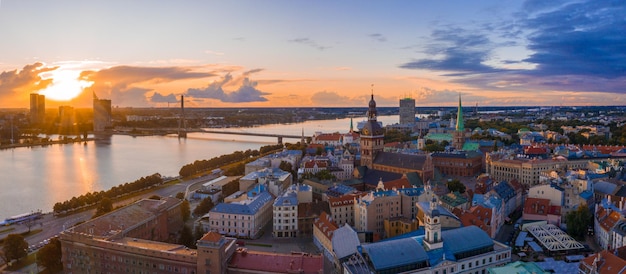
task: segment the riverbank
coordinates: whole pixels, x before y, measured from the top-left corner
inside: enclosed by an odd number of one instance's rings
[[[24,143],[14,144],[0,145],[0,150],[4,149],[8,149],[26,147],[45,147],[50,145],[63,144],[70,144],[83,142],[87,145],[87,142],[93,141],[96,139],[94,138],[87,138],[85,139],[68,139],[52,141],[33,143]]]

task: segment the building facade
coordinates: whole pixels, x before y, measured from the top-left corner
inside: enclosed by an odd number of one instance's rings
[[[44,122],[45,118],[45,95],[35,94],[37,93],[31,93],[30,96],[30,119],[31,123],[36,124],[40,124]]]
[[[272,196],[269,192],[261,190],[259,191],[252,190],[247,193],[238,192],[232,195],[237,197],[227,197],[228,200],[234,200],[230,203],[221,203],[217,205],[208,213],[209,217],[209,230],[224,235],[242,238],[258,238],[264,226],[270,222],[272,218],[272,205],[274,200]]]
[[[94,132],[102,132],[107,130],[111,128],[112,124],[111,119],[111,100],[99,99],[94,92],[93,97],[93,128]]]
[[[377,120],[377,111],[373,93],[372,93],[368,111],[367,112],[367,120],[361,130],[360,135],[361,161],[361,165],[366,166],[369,168],[373,168],[373,164],[374,160],[379,153],[383,151],[384,147],[384,131]]]
[[[62,232],[59,238],[61,242],[63,267],[66,273],[86,273],[98,271],[114,273],[127,272],[133,272],[138,273],[147,269],[152,273],[196,273],[196,251],[188,249],[181,245],[165,243],[175,235],[183,224],[180,206],[182,202],[178,199],[165,197],[160,200],[144,199],[125,207],[80,224]]]
[[[457,176],[475,176],[481,173],[482,167],[483,167],[482,154],[478,152],[473,151],[469,152],[462,152],[452,153],[436,152],[431,154],[433,164],[442,174]]]
[[[530,186],[538,184],[540,181],[540,175],[544,172],[554,170],[579,169],[587,166],[588,159],[580,160],[568,160],[562,157],[558,157],[551,159],[510,158],[495,154],[487,154],[486,159],[486,171],[497,181],[509,181],[515,179],[525,186]]]
[[[357,199],[355,203],[355,230],[362,232],[371,232],[381,239],[386,237],[385,233],[384,224],[385,219],[387,219],[402,216],[401,207],[401,198],[397,191],[391,190],[387,191],[374,191],[364,196]]]
[[[411,98],[404,98],[399,100],[399,124],[413,124],[415,121],[415,99]]]

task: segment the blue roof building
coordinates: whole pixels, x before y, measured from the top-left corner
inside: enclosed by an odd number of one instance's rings
[[[429,257],[423,247],[421,243],[414,238],[406,238],[393,241],[385,241],[362,246],[364,257],[371,262],[376,272],[390,273],[405,272],[402,270],[408,270],[424,268],[428,266]]]
[[[441,237],[443,242],[442,248],[428,249],[424,243],[425,239],[424,235],[405,238],[391,239],[384,241],[370,244],[362,245],[360,249],[363,258],[368,262],[371,267],[370,271],[374,273],[394,273],[436,270],[440,273],[480,272],[490,268],[510,262],[511,248],[492,239],[482,230],[475,225],[442,231]],[[344,268],[347,273],[354,273],[348,268]]]
[[[244,238],[256,238],[260,236],[261,228],[271,221],[272,217],[272,206],[274,198],[270,193],[266,191],[264,186],[260,185],[247,192],[238,192],[228,197],[229,203],[219,203],[208,213],[210,230],[225,235]]]

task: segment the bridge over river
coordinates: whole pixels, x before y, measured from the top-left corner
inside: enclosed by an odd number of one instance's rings
[[[207,133],[222,134],[239,135],[252,136],[269,137],[273,137],[277,138],[278,144],[282,144],[283,138],[296,139],[300,140],[305,138],[308,136],[298,135],[279,134],[267,133],[248,132],[240,131],[223,131],[219,130],[199,129],[195,129],[189,130],[188,128],[187,132],[198,132]]]
[[[277,138],[278,144],[282,144],[283,139],[297,139],[299,140],[307,138],[309,136],[297,135],[281,134],[238,131],[217,130],[213,129],[188,129],[181,131],[176,128],[134,128],[133,131],[126,132],[124,131],[117,131],[120,133],[124,133],[133,134],[138,132],[141,134],[157,134],[161,135],[172,134],[178,134],[179,137],[186,137],[187,132],[188,133],[196,132],[205,133],[221,134],[234,135],[254,136],[265,137],[272,137]]]

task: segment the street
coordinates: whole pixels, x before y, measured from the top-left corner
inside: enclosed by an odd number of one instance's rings
[[[43,246],[50,239],[57,236],[64,230],[69,228],[75,224],[89,220],[95,213],[95,209],[88,210],[62,216],[55,216],[51,213],[43,214],[41,219],[36,219],[30,230],[36,230],[41,229],[42,231],[33,235],[24,238],[28,243],[31,252]],[[130,197],[114,203],[113,206],[115,208],[129,204],[141,199],[156,195],[163,197],[175,196],[179,192],[187,193],[199,189],[201,184],[211,180],[217,177],[216,175],[208,175],[184,181],[170,186],[165,187],[140,195]],[[25,224],[16,224],[4,227],[7,231],[0,234],[0,238],[5,238],[8,234],[23,233],[28,231],[28,226]]]

